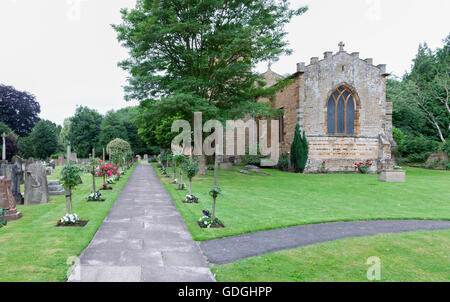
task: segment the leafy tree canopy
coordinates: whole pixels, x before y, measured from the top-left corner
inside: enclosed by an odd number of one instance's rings
[[[150,129],[159,123],[165,117],[178,115],[191,122],[194,111],[203,112],[204,119],[215,119],[224,120],[242,117],[247,113],[269,115],[273,112],[268,103],[256,103],[258,97],[269,97],[275,91],[262,88],[260,76],[252,70],[256,64],[265,61],[276,60],[280,55],[292,53],[287,47],[285,26],[293,16],[300,15],[306,11],[306,6],[296,10],[289,9],[289,0],[139,0],[135,9],[122,10],[123,24],[113,26],[122,45],[129,49],[130,57],[118,65],[130,73],[129,84],[125,89],[126,98],[140,100],[141,114],[146,117],[140,119],[139,132],[148,144],[153,138]]]
[[[40,107],[39,103],[35,99],[35,97],[27,92],[19,91],[13,87],[0,84],[0,122],[2,122],[9,126],[15,133],[23,137],[28,135],[39,120]]]
[[[45,159],[57,151],[57,128],[55,124],[50,121],[46,120],[40,120],[36,125],[31,133],[29,137],[33,152],[32,156],[41,159]]]
[[[116,154],[122,154],[122,156],[123,156],[128,153],[131,152],[131,148],[130,144],[126,141],[122,139],[118,138],[115,139],[108,143],[106,150],[107,150],[107,153],[113,156]]]
[[[101,151],[101,146],[99,143],[100,126],[102,122],[103,117],[96,110],[90,109],[87,107],[79,106],[81,107],[77,107],[75,115],[71,118],[70,123],[70,128],[69,133],[67,137],[72,146],[72,150],[77,153],[80,158],[87,158],[93,147],[94,148]]]

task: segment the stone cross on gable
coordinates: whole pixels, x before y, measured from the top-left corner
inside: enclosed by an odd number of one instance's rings
[[[3,133],[2,136],[3,143],[2,148],[2,160],[5,161],[6,159],[6,135],[7,137],[6,133]]]
[[[338,45],[339,47],[339,51],[342,52],[344,51],[344,48],[345,44],[342,40]]]

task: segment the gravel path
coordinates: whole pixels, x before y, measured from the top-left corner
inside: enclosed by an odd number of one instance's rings
[[[373,221],[347,222],[337,222],[317,224],[298,226],[275,230],[263,231],[201,242],[200,245],[209,262],[213,264],[222,264],[234,262],[240,259],[251,257],[276,251],[295,248],[321,242],[353,237],[368,236],[383,233],[397,233],[421,230],[427,230],[450,229],[450,221],[408,220],[375,220]]]

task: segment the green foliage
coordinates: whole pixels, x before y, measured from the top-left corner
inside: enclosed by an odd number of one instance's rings
[[[65,164],[61,171],[61,175],[60,180],[64,187],[69,187],[72,189],[76,187],[79,184],[80,180],[80,172],[79,168],[75,165],[69,165]]]
[[[100,160],[97,158],[91,158],[87,166],[87,169],[91,175],[96,176],[97,174],[97,169],[100,163]]]
[[[71,119],[69,133],[67,138],[71,145],[73,150],[77,153],[79,158],[87,158],[92,149],[100,150],[102,149],[99,143],[100,126],[102,121],[102,116],[95,110],[81,106],[76,109],[75,115]]]
[[[6,123],[0,122],[0,135],[4,133],[8,134],[13,133],[12,129],[5,124]]]
[[[177,165],[181,166],[186,160],[186,156],[182,154],[177,154],[173,155],[173,156],[172,160],[176,162]]]
[[[266,156],[261,155],[259,144],[257,144],[257,146],[256,155],[252,155],[250,154],[250,150],[247,146],[246,149],[246,153],[244,156],[240,156],[241,159],[244,164],[259,166],[261,165],[261,159],[265,158]]]
[[[280,155],[280,156],[277,167],[281,170],[283,171],[287,171],[289,167],[289,154],[286,152],[282,152]]]
[[[199,171],[199,164],[198,160],[191,158],[189,158],[185,160],[181,167],[190,181],[196,176]]]
[[[447,140],[442,146],[441,148],[443,152],[445,152],[450,158],[450,141]]]
[[[398,146],[398,153],[401,158],[403,158],[403,161],[407,163],[422,163],[426,161],[430,154],[436,152],[439,146],[439,142],[430,139],[424,136],[412,136],[406,135]]]
[[[7,215],[7,211],[6,209],[0,208],[0,218],[5,216]],[[5,219],[0,219],[0,228],[1,228],[7,225],[7,220]]]
[[[444,46],[433,51],[425,44],[419,46],[419,50],[413,62],[413,66],[411,72],[405,75],[402,80],[388,79],[386,84],[387,98],[393,101],[393,125],[404,132],[407,136],[423,136],[430,140],[434,140],[444,142],[450,133],[450,111],[448,107],[450,81],[450,34],[444,41]]]
[[[33,144],[30,136],[26,137],[20,137],[18,142],[19,148],[19,155],[23,158],[29,158],[34,156],[34,146]]]
[[[220,187],[217,186],[215,187],[209,191],[209,195],[215,200],[219,195],[222,195],[222,192]]]
[[[168,148],[173,137],[167,129],[177,115],[192,123],[193,112],[203,112],[203,120],[216,119],[223,120],[243,117],[246,113],[266,115],[272,114],[273,110],[268,103],[255,102],[260,97],[271,97],[276,90],[261,87],[258,83],[260,75],[253,71],[254,65],[264,61],[275,60],[281,55],[292,53],[287,47],[285,25],[294,17],[306,12],[305,6],[296,10],[290,10],[288,0],[258,0],[224,1],[214,0],[198,1],[158,1],[149,0],[137,2],[136,8],[122,11],[123,24],[113,26],[118,35],[118,40],[129,49],[130,57],[119,64],[130,74],[128,85],[125,90],[127,100],[135,99],[140,101],[140,114],[137,120],[140,135],[147,144],[156,144],[163,148]]]
[[[122,139],[118,138],[115,139],[109,142],[106,148],[107,153],[113,156],[118,153],[122,155],[127,153],[132,152],[130,144],[126,141]]]
[[[31,144],[31,147],[29,146],[26,147],[32,149],[32,156],[36,158],[43,159],[47,159],[51,155],[57,151],[57,145],[58,141],[57,132],[57,128],[55,124],[50,121],[46,120],[41,120],[36,124],[31,133],[29,137],[30,139],[27,143]]]
[[[296,172],[303,172],[306,166],[308,155],[309,149],[305,131],[301,137],[299,124],[297,124],[295,130],[294,139],[291,145],[291,163]]]

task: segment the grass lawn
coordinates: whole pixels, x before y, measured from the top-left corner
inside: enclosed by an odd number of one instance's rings
[[[86,202],[87,196],[91,193],[92,185],[92,174],[82,174],[83,184],[77,187],[73,193],[73,208],[82,220],[90,220],[85,227],[55,227],[56,223],[65,213],[65,196],[51,196],[51,201],[47,204],[38,205],[18,206],[18,210],[22,212],[23,216],[20,220],[8,222],[7,226],[0,229],[0,281],[65,281],[67,277],[67,271],[71,265],[66,262],[69,256],[79,256],[89,243],[106,216],[133,171],[134,167],[122,176],[120,181],[113,185],[114,191],[100,191],[107,200],[103,202]],[[58,179],[61,171],[60,165],[48,179]],[[102,179],[97,177],[96,182],[98,189],[102,184]]]
[[[387,183],[378,181],[378,175],[346,174],[298,174],[283,172],[273,169],[266,169],[272,176],[240,174],[236,171],[219,171],[218,184],[222,189],[223,194],[217,199],[217,215],[227,227],[222,229],[200,229],[197,224],[203,209],[210,210],[212,206],[212,199],[208,193],[213,186],[213,171],[208,171],[207,175],[194,177],[193,194],[200,198],[200,204],[185,204],[181,202],[189,192],[176,190],[177,186],[169,184],[173,179],[161,176],[160,170],[154,167],[181,213],[194,239],[199,241],[263,230],[306,224],[325,222],[385,219],[450,219],[450,171],[437,171],[406,167],[406,183]],[[188,183],[184,176],[183,181]]]
[[[440,230],[438,231],[422,231],[398,234],[389,234],[347,239],[317,244],[305,247],[277,252],[241,260],[234,263],[213,267],[212,272],[216,274],[217,281],[236,282],[305,282],[313,281],[317,282],[326,281],[367,281],[366,273],[370,265],[366,264],[367,259],[372,256],[379,257],[381,262],[381,281],[417,282],[422,281],[450,281],[450,262],[448,250],[450,243],[450,230]]]

